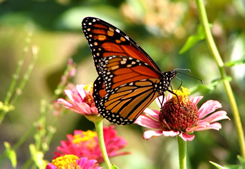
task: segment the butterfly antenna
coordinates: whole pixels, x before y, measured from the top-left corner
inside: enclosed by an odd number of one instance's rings
[[[187,71],[191,72],[191,70],[189,69],[176,68],[176,70],[175,68],[176,72],[187,76],[200,81],[202,84],[204,83],[203,80],[200,79],[195,77],[182,72],[180,71]],[[176,77],[177,78],[181,81],[181,85],[182,84],[182,80],[180,78]]]
[[[178,72],[181,71],[187,71],[191,72],[191,70],[189,69],[179,68],[174,69]]]

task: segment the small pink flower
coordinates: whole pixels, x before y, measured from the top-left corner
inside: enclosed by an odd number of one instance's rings
[[[58,103],[60,103],[64,105],[65,107],[78,113],[87,116],[98,116],[99,114],[94,102],[92,92],[93,94],[93,84],[88,84],[90,85],[78,85],[77,84],[76,89],[70,90],[65,90],[65,94],[67,95],[70,100],[71,101],[68,101],[62,98],[58,99]]]
[[[178,90],[174,91],[178,96],[178,100],[177,97],[170,94],[164,99],[164,104],[162,107],[160,104],[162,101],[163,97],[159,98],[157,101],[160,99],[160,103],[159,101],[158,104],[162,110],[160,112],[155,110],[146,109],[143,114],[139,116],[139,118],[134,122],[137,124],[145,127],[155,129],[144,132],[143,139],[150,139],[151,137],[164,135],[165,136],[175,136],[179,135],[184,141],[192,141],[195,136],[190,134],[196,131],[200,131],[204,130],[213,129],[217,130],[221,129],[221,124],[216,121],[224,119],[229,119],[225,111],[219,111],[213,112],[217,109],[222,107],[218,101],[210,100],[206,102],[201,106],[198,111],[197,104],[202,98],[202,96],[194,97],[187,97],[189,93],[187,88],[182,88],[182,91]]]
[[[52,163],[49,163],[46,167],[46,169],[66,169],[64,168],[70,169],[74,168],[75,169],[101,169],[101,167],[98,167],[98,162],[97,164],[96,160],[90,160],[86,157],[78,158],[77,156],[73,155],[63,155],[65,156],[61,156],[53,160],[52,159]]]
[[[75,130],[73,135],[67,135],[67,141],[61,141],[61,146],[57,147],[57,152],[55,152],[55,158],[62,156],[66,154],[71,154],[75,155],[79,157],[87,157],[90,159],[95,159],[99,162],[97,163],[102,163],[104,160],[99,146],[98,139],[96,132],[91,131],[87,131]],[[129,154],[128,152],[124,152],[118,153],[118,149],[119,150],[125,147],[127,143],[124,139],[118,136],[117,137],[117,132],[118,131],[114,130],[114,126],[111,125],[110,127],[105,127],[103,128],[104,138],[106,148],[108,156],[110,157]]]

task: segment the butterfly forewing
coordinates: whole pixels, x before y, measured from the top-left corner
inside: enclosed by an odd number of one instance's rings
[[[100,74],[100,70],[98,64],[102,58],[115,55],[126,56],[130,56],[136,59],[138,59],[150,65],[157,71],[161,72],[160,68],[155,63],[146,52],[127,35],[122,31],[114,26],[100,19],[92,17],[87,17],[83,19],[82,24],[83,31],[91,49],[94,61],[98,74]]]

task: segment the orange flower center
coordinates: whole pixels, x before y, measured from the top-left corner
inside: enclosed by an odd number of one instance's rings
[[[85,145],[88,149],[93,150],[94,148],[97,144],[96,140],[95,139],[96,135],[97,136],[96,132],[94,132],[89,130],[85,132],[83,131],[82,133],[74,135],[73,138],[73,143],[79,145],[83,145],[83,146]]]
[[[67,169],[69,168],[80,169],[82,168],[78,165],[77,164],[76,160],[79,159],[77,156],[73,155],[65,155],[63,156],[55,158],[57,159],[52,160],[52,165],[54,165],[58,168],[56,169]]]
[[[185,132],[187,128],[193,127],[196,123],[198,119],[198,115],[197,113],[198,111],[196,105],[195,105],[188,99],[189,92],[187,88],[182,87],[182,92],[181,90],[177,90],[173,91],[178,95],[178,99],[177,97],[173,95],[173,96],[170,100],[166,102],[162,108],[161,112],[159,115],[160,121],[162,122],[162,126],[164,129],[178,131],[183,131]]]

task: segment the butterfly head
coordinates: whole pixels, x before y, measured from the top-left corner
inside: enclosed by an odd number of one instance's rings
[[[177,75],[177,71],[174,69],[175,70],[168,71],[163,73],[163,74],[165,77],[167,81],[171,82],[172,79]]]
[[[164,95],[165,90],[166,91],[169,91],[169,87],[171,87],[171,80],[177,75],[177,71],[175,70],[170,70],[172,71],[167,71],[162,73],[162,78],[160,83],[159,84],[159,88],[158,93],[159,91],[160,95]]]

